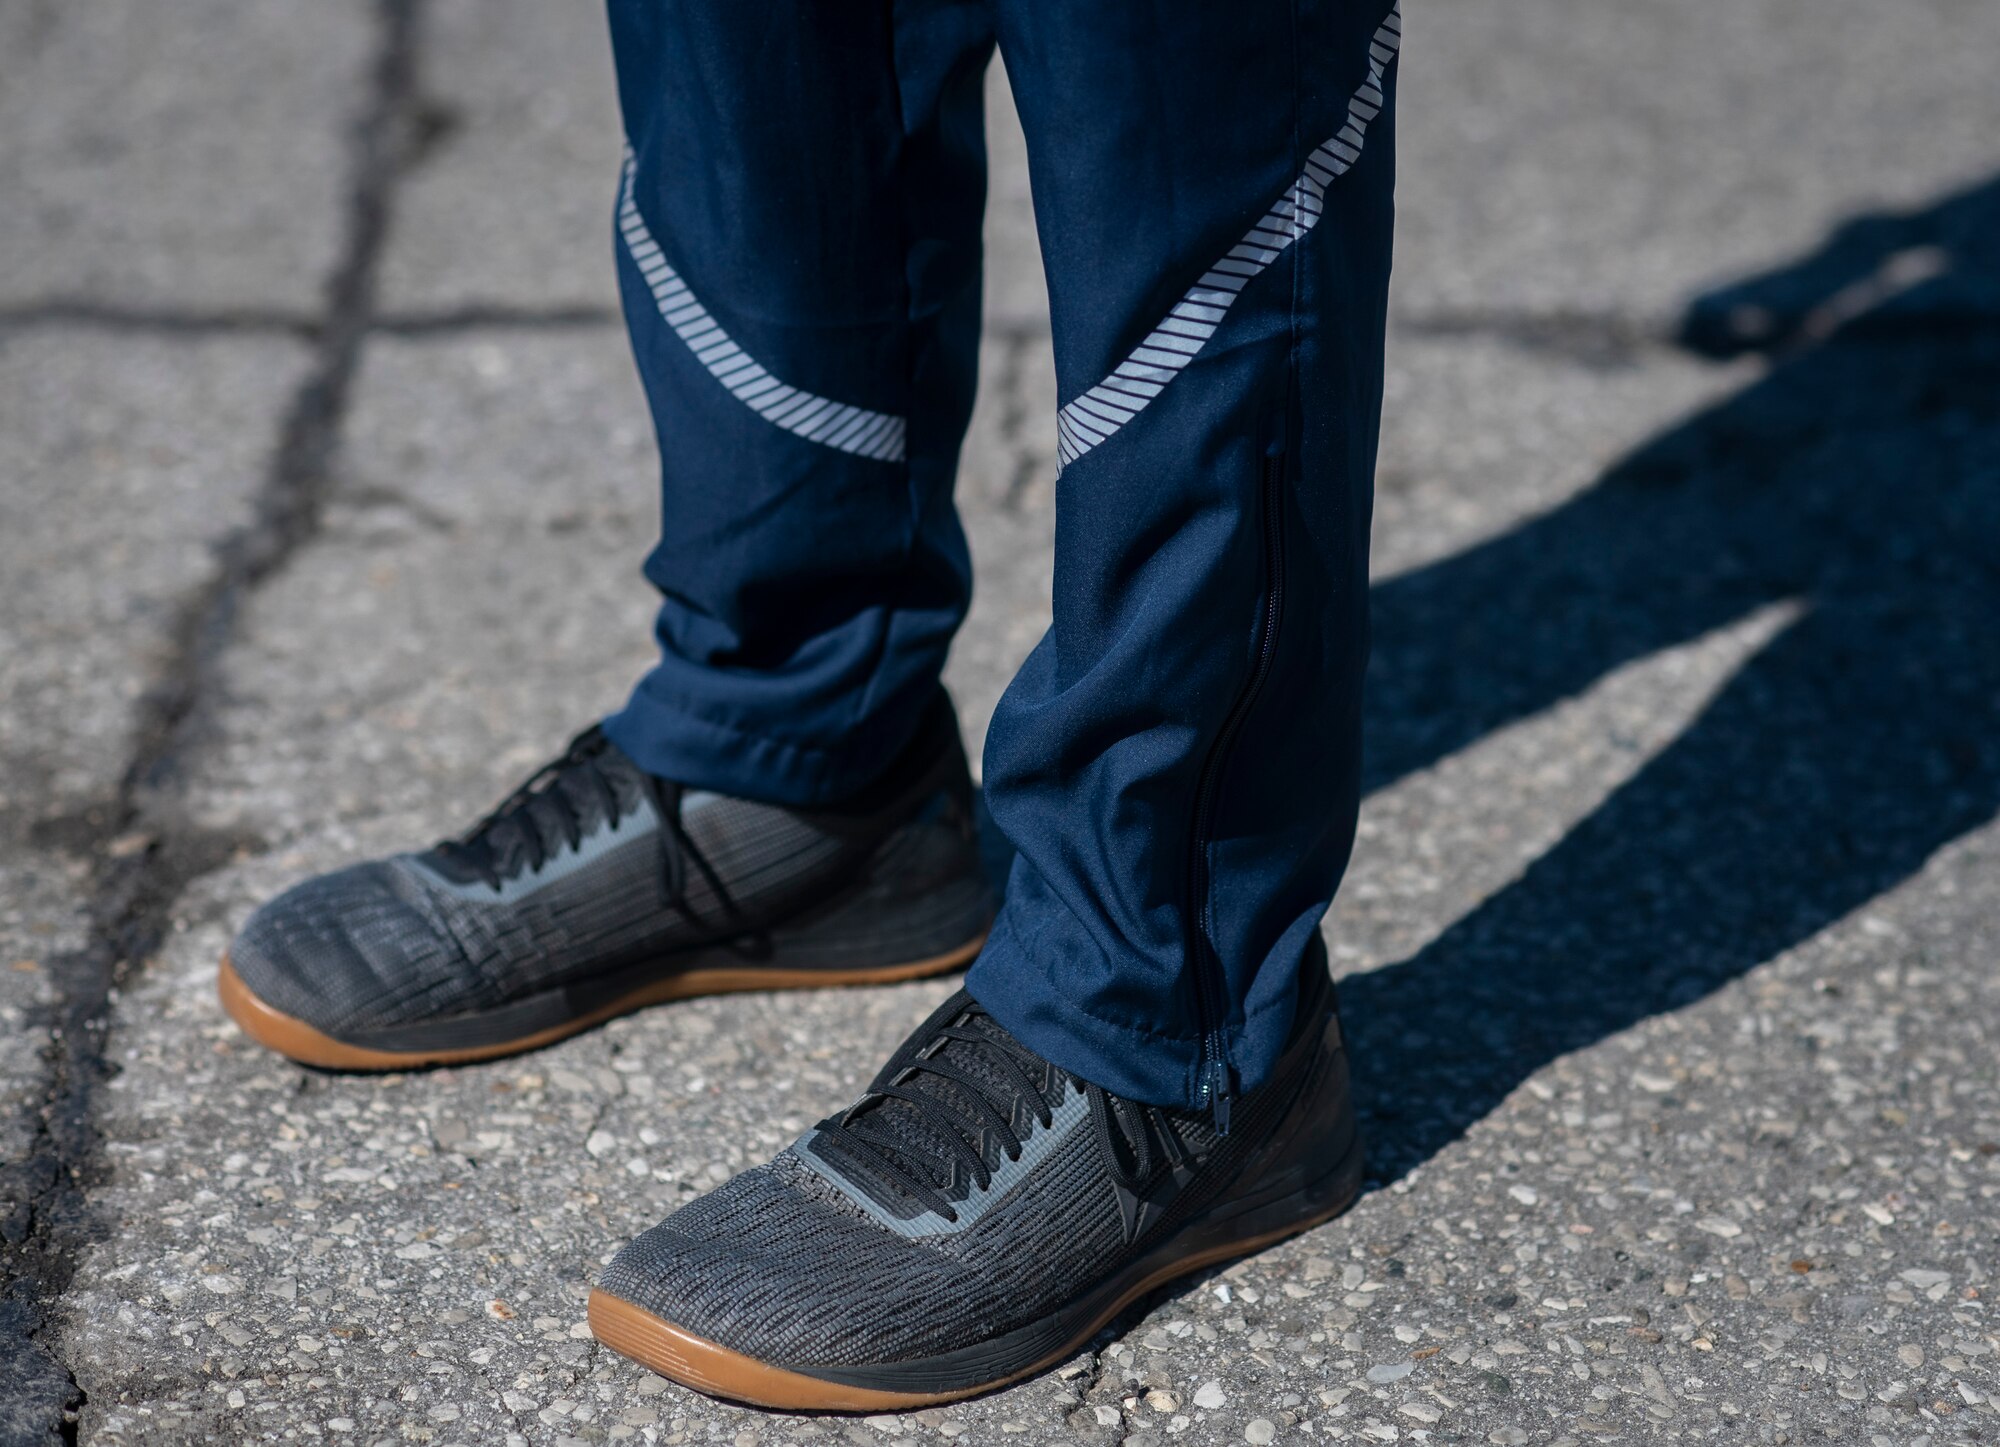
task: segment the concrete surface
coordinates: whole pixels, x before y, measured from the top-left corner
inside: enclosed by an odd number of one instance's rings
[[[1343,1220],[1153,1298],[1056,1373],[947,1410],[861,1420],[767,1416],[689,1395],[597,1349],[580,1326],[589,1276],[620,1242],[848,1097],[946,985],[689,1003],[499,1066],[370,1080],[305,1073],[249,1047],[212,1002],[213,961],[246,910],[300,874],[454,830],[620,695],[647,655],[652,436],[613,313],[607,219],[619,145],[598,8],[495,0],[279,8],[249,0],[176,0],[171,6],[13,7],[0,38],[36,63],[0,75],[0,317],[0,628],[0,1206],[0,1442],[871,1443],[1977,1443],[1997,1435],[2000,927],[2000,665],[1991,541],[2000,525],[2000,205],[1992,186],[2000,12],[1971,0],[1600,7],[1573,0],[1446,1],[1410,13],[1399,123],[1402,225],[1377,523],[1369,794],[1355,863],[1327,929],[1355,1042],[1374,1187]],[[997,82],[985,371],[960,483],[980,584],[949,674],[972,740],[1047,616],[1054,396],[1021,145]],[[1841,228],[1887,205],[1922,219]],[[1802,324],[1769,347],[1742,326]]]
[[[190,323],[196,310],[211,318],[265,323],[309,314],[340,256],[345,130],[361,100],[372,26],[367,0],[332,0],[304,7],[277,0],[103,0],[83,7],[24,0],[0,9],[0,47],[9,57],[0,90],[0,191],[9,199],[0,210],[0,304],[110,322],[156,312]]]

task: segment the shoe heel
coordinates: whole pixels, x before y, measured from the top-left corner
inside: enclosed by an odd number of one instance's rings
[[[1357,1132],[1337,1157],[1301,1183],[1272,1184],[1215,1206],[1185,1236],[1193,1245],[1233,1243],[1239,1252],[1247,1252],[1314,1226],[1343,1213],[1358,1197],[1365,1178],[1365,1152]]]
[[[1270,1143],[1243,1167],[1239,1186],[1204,1212],[1197,1230],[1239,1237],[1252,1237],[1301,1229],[1339,1213],[1358,1196],[1365,1174],[1365,1154],[1351,1097],[1348,1061],[1336,1010],[1329,1010],[1309,1073]]]
[[[792,968],[835,971],[878,968],[936,959],[941,970],[970,962],[995,916],[996,899],[982,864],[970,817],[952,793],[941,791],[920,814],[891,833],[873,853],[860,877],[834,900],[789,919],[769,930],[770,963]]]

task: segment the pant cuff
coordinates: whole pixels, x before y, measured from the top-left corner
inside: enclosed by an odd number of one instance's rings
[[[865,790],[894,760],[908,740],[881,726],[857,728],[838,751],[772,738],[689,713],[654,696],[642,682],[622,709],[602,720],[610,740],[646,772],[695,788],[749,800],[799,808],[836,804]]]

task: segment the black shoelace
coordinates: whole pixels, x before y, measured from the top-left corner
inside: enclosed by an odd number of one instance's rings
[[[952,1222],[959,1220],[956,1205],[945,1194],[959,1165],[977,1190],[987,1189],[993,1175],[980,1146],[990,1130],[1007,1161],[1018,1161],[1027,1137],[1014,1126],[1024,1104],[1033,1123],[1027,1130],[1050,1128],[1053,1113],[1035,1079],[1046,1068],[1042,1059],[996,1026],[991,1032],[967,1022],[986,1011],[972,1001],[960,1016],[937,1030],[893,1080],[877,1085],[820,1132],[819,1143],[889,1181],[918,1204]],[[1095,1085],[1076,1081],[1087,1097],[1094,1127],[1113,1180],[1130,1191],[1143,1186],[1163,1161],[1188,1159],[1184,1146],[1156,1108],[1120,1098]],[[891,1101],[908,1107],[927,1129],[920,1134],[900,1132],[882,1118]],[[949,1056],[953,1050],[983,1052],[982,1060],[996,1068],[997,1080],[967,1069]],[[947,1081],[952,1088],[940,1090],[930,1080]]]
[[[587,823],[576,790],[595,800],[607,826],[615,828],[628,811],[614,774],[623,772],[650,798],[662,826],[662,890],[668,903],[698,927],[719,928],[698,917],[686,898],[686,864],[692,863],[709,885],[731,927],[747,929],[747,921],[716,870],[690,838],[681,819],[682,785],[642,772],[617,752],[598,725],[576,736],[561,755],[536,770],[488,814],[457,838],[440,842],[436,849],[468,867],[496,892],[524,869],[536,874],[565,849],[581,848]]]

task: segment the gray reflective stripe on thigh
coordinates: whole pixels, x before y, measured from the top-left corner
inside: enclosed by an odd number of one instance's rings
[[[871,459],[898,462],[905,458],[906,419],[827,399],[781,382],[730,338],[664,256],[640,212],[635,199],[636,166],[629,146],[626,152],[617,224],[624,247],[648,286],[662,317],[703,366],[730,394],[771,423],[812,442]]]
[[[1350,98],[1346,120],[1340,131],[1310,154],[1302,173],[1238,244],[1212,266],[1158,325],[1108,377],[1061,408],[1057,418],[1059,467],[1072,462],[1107,440],[1149,404],[1198,354],[1244,287],[1319,222],[1326,188],[1360,158],[1368,125],[1384,106],[1385,74],[1400,45],[1400,0],[1370,39],[1368,75]]]

